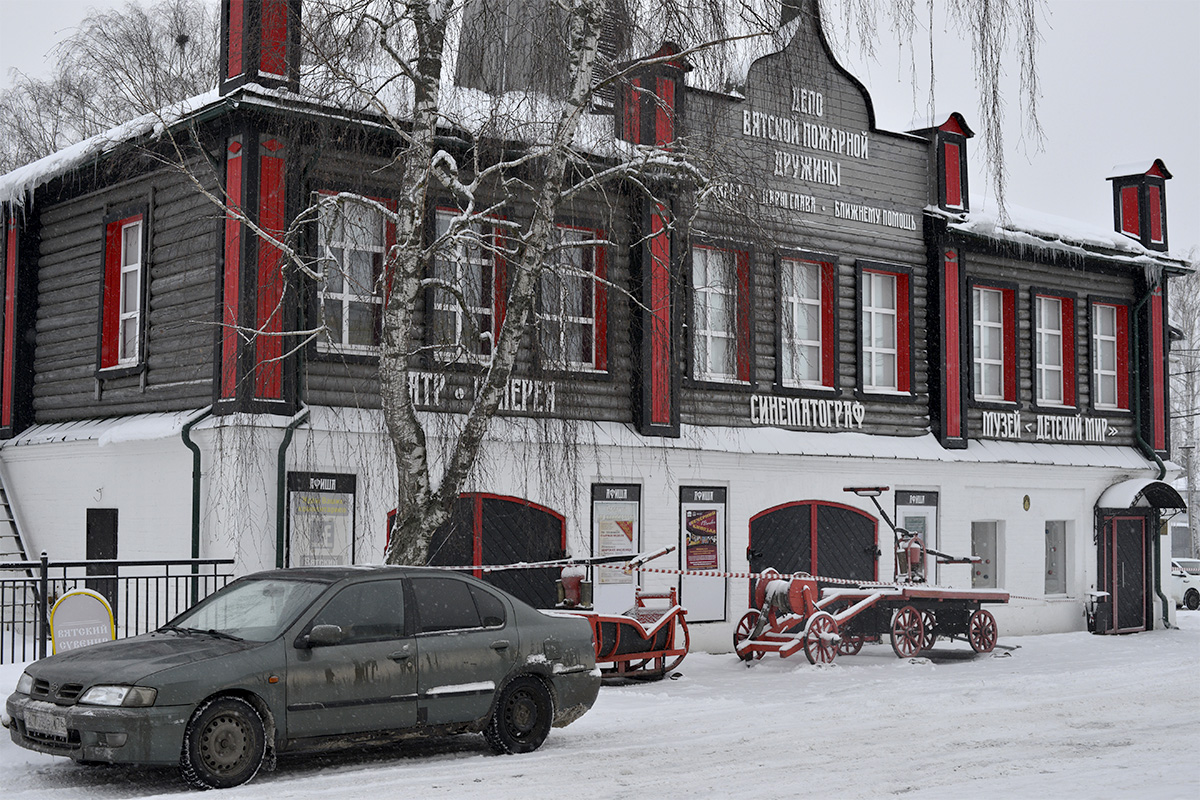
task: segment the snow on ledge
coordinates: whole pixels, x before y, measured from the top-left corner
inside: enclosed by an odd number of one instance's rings
[[[101,447],[113,444],[164,439],[180,436],[184,424],[198,413],[195,409],[186,411],[151,413],[104,419],[93,419],[35,425],[15,437],[0,444],[0,449],[30,445],[94,441]]]

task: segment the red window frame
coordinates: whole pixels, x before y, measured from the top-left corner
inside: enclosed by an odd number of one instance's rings
[[[1125,185],[1120,190],[1121,224],[1121,231],[1134,237],[1140,237],[1140,206],[1138,196],[1139,190],[1137,185]]]
[[[1089,319],[1091,326],[1091,386],[1092,406],[1098,410],[1119,410],[1126,411],[1130,409],[1129,383],[1129,310],[1127,305],[1115,302],[1092,301]],[[1102,308],[1114,310],[1114,331],[1116,394],[1116,404],[1100,404],[1097,399],[1099,394],[1100,350],[1099,342],[1100,332],[1097,322],[1097,311]]]
[[[100,354],[99,359],[100,370],[138,366],[145,358],[143,338],[146,289],[146,246],[148,239],[146,228],[146,216],[143,211],[106,223],[101,311]],[[139,254],[137,355],[131,358],[121,358],[121,303],[123,248],[123,236],[125,228],[135,224],[139,225]]]
[[[943,140],[943,155],[945,195],[945,204],[947,208],[961,210],[964,206],[962,192],[961,145],[955,141]]]
[[[911,278],[908,271],[892,269],[884,265],[871,264],[860,267],[858,285],[858,327],[860,339],[858,351],[859,359],[859,386],[865,393],[882,394],[890,393],[910,394],[912,381],[911,348],[912,333],[911,326]],[[865,332],[861,324],[864,307],[863,281],[871,274],[890,276],[895,279],[896,306],[895,310],[896,328],[895,334],[896,352],[896,384],[894,388],[866,386],[865,340],[861,339]]]
[[[1072,296],[1034,290],[1033,294],[1032,323],[1033,351],[1031,357],[1034,405],[1045,408],[1075,408],[1077,404],[1076,390],[1077,382],[1075,327],[1075,300]],[[1044,401],[1041,397],[1041,383],[1039,379],[1040,362],[1037,353],[1037,338],[1041,327],[1038,310],[1040,298],[1060,301],[1060,318],[1062,385],[1062,404]]]
[[[801,254],[783,253],[779,258],[780,265],[777,272],[781,279],[778,289],[780,330],[777,362],[779,385],[786,388],[833,388],[836,384],[837,355],[836,346],[836,275],[834,261]],[[786,332],[784,328],[786,310],[784,306],[785,299],[782,284],[783,262],[788,262],[813,265],[819,269],[820,303],[820,327],[819,334],[820,364],[820,380],[815,382],[784,378],[784,366],[788,353]]]
[[[694,279],[694,263],[690,272],[689,286],[692,300],[691,327],[692,345],[690,352],[693,379],[701,382],[724,383],[749,383],[751,379],[752,345],[751,338],[751,294],[750,251],[731,247],[708,244],[694,244],[692,251],[702,250],[730,254],[734,260],[734,272],[733,279],[735,300],[733,337],[735,350],[735,370],[733,374],[726,375],[699,370],[695,360],[695,337],[699,328],[696,322],[696,289]]]
[[[1015,287],[984,282],[971,282],[971,314],[971,396],[976,403],[1017,402],[1017,355],[1016,292]],[[1001,296],[1002,354],[1002,397],[998,398],[978,396],[975,389],[978,364],[975,355],[975,324],[974,320],[976,304],[975,290],[999,292]]]

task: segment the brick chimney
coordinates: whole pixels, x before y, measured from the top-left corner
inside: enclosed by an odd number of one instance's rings
[[[1147,249],[1164,251],[1168,250],[1165,181],[1173,176],[1160,159],[1115,166],[1107,178],[1113,186],[1114,220],[1115,230],[1139,241]]]
[[[254,83],[270,88],[286,88],[297,92],[299,87],[301,0],[221,0],[221,67],[220,94],[225,95],[245,84]]]

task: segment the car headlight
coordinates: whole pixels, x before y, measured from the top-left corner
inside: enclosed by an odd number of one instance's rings
[[[106,706],[145,707],[153,705],[156,698],[157,690],[152,688],[121,685],[96,685],[87,690],[78,700],[79,704]]]
[[[15,691],[18,693],[27,695],[32,693],[34,681],[31,675],[24,671],[19,679]]]

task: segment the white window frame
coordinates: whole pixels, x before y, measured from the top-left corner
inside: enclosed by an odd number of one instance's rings
[[[823,386],[824,378],[823,306],[824,299],[823,272],[825,268],[822,263],[802,259],[782,258],[780,262],[781,331],[782,357],[781,383],[788,386],[807,387]],[[816,309],[816,339],[800,337],[796,322],[805,310]],[[798,288],[801,284],[797,279],[799,270],[811,272],[816,278],[807,284],[816,288],[815,296],[802,294]],[[797,378],[797,373],[806,362],[801,358],[803,352],[813,352],[817,355],[806,363],[815,367],[815,374]],[[790,277],[791,291],[787,290]]]
[[[973,320],[973,379],[974,397],[979,400],[1005,401],[1005,347],[1004,292],[998,289],[983,287],[974,287],[972,292]],[[989,332],[997,332],[1000,350],[998,354],[986,352]],[[984,298],[995,299],[997,319],[986,318],[983,312],[986,307]],[[988,375],[996,376],[996,392],[988,391]]]
[[[1065,406],[1065,381],[1063,313],[1063,299],[1056,297],[1037,295],[1036,299],[1035,346],[1035,367],[1037,375],[1037,401],[1040,406]],[[1048,360],[1047,355],[1057,353],[1057,365]],[[1057,388],[1057,399],[1048,389]],[[1056,322],[1056,327],[1051,326],[1051,322]]]
[[[320,205],[318,216],[318,250],[321,260],[320,266],[324,276],[318,288],[318,309],[320,322],[325,326],[327,306],[336,304],[341,312],[340,341],[332,341],[327,327],[325,335],[317,340],[318,351],[353,354],[376,355],[380,348],[378,342],[366,344],[349,342],[351,305],[379,306],[378,313],[382,314],[382,262],[386,258],[387,242],[387,219],[379,210],[361,205],[355,206],[379,218],[379,245],[367,245],[344,238],[331,240],[329,233],[333,221],[329,215],[343,215],[343,204],[326,202]],[[372,287],[353,286],[345,260],[346,251],[369,253],[378,261],[378,274]],[[341,277],[341,291],[334,291],[328,288],[331,275],[335,272]],[[333,253],[335,249],[342,251],[341,261]],[[381,333],[377,330],[373,339]]]
[[[465,309],[453,294],[435,287],[433,291],[432,310],[435,314],[449,314],[453,318],[453,342],[438,342],[438,357],[447,361],[464,361],[481,364],[489,363],[494,349],[496,304],[495,289],[498,232],[492,225],[477,220],[469,223],[447,246],[453,251],[448,258],[444,247],[435,256],[435,275],[451,282],[463,292],[468,302]],[[436,233],[439,240],[445,236],[453,219],[460,215],[457,211],[438,209],[435,217]],[[471,304],[467,287],[473,284],[479,288],[487,286],[488,301]],[[468,342],[468,336],[473,333],[467,322],[467,313],[477,320],[486,320],[486,326],[480,325],[478,341]],[[440,269],[446,274],[437,275]],[[431,318],[429,325],[436,325]]]
[[[117,365],[122,366],[137,364],[140,357],[141,319],[143,296],[142,277],[143,255],[143,220],[139,218],[122,226],[120,234],[120,269],[118,290],[119,298],[119,311],[117,335],[118,354]],[[131,239],[135,244],[137,252],[131,255],[127,246]],[[127,338],[126,331],[131,324],[133,331],[132,336]],[[133,292],[127,292],[128,281],[133,283]],[[133,306],[127,305],[127,299],[132,299]],[[127,234],[132,231],[132,237]]]
[[[737,372],[738,345],[737,320],[738,296],[737,251],[697,245],[692,248],[692,279],[693,299],[692,322],[692,344],[694,377],[698,380],[731,383],[739,382]],[[719,255],[728,280],[727,285],[719,285],[703,280],[698,265],[703,264],[703,276],[711,276],[714,256]],[[729,342],[730,359],[724,371],[716,369],[713,362],[714,343]],[[713,301],[717,297],[725,297],[726,325],[714,324]]]
[[[1093,383],[1095,395],[1093,404],[1096,409],[1120,410],[1118,331],[1119,319],[1117,306],[1107,304],[1094,303],[1092,324],[1093,336]],[[1112,335],[1103,334],[1100,318],[1102,314],[1110,317]],[[1107,349],[1111,354],[1112,369],[1104,369],[1104,354]],[[1106,387],[1111,389],[1111,398],[1106,397]]]
[[[550,368],[576,371],[596,371],[598,296],[600,288],[596,277],[600,254],[596,243],[597,233],[593,230],[556,225],[560,247],[553,254],[553,263],[542,273],[539,289],[542,301],[538,315],[539,321],[538,338],[540,353]],[[590,347],[586,347],[586,359],[574,360],[561,356],[568,351],[569,339],[568,332],[572,327],[590,330]],[[590,298],[582,303],[573,302],[582,295],[590,283]],[[569,314],[563,310],[585,305],[584,314]],[[552,303],[554,309],[546,310]]]
[[[900,283],[897,274],[870,270],[862,270],[862,378],[864,390],[878,392],[898,392],[900,363],[899,354],[899,305],[901,301],[899,295]],[[893,306],[878,305],[882,293],[878,289],[890,281],[892,289]],[[892,335],[892,347],[876,343],[880,338],[877,333],[890,327]],[[892,381],[886,384],[882,376],[883,366],[889,359],[892,364]]]

